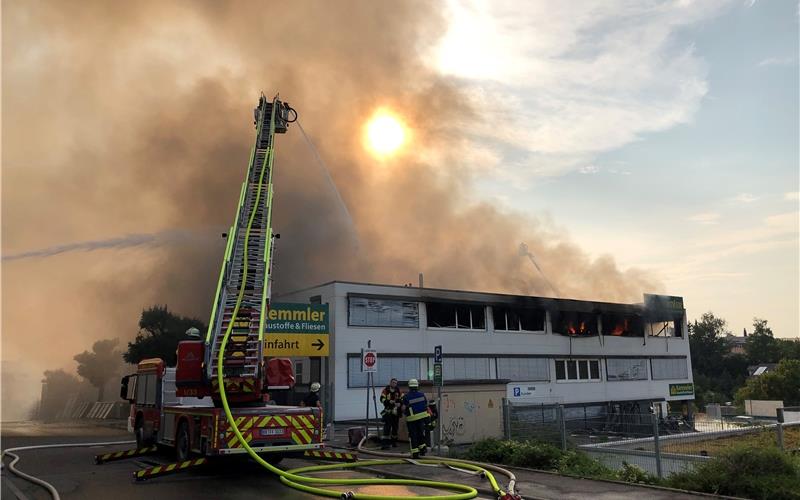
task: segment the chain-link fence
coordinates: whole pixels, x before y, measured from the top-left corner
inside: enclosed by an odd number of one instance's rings
[[[532,440],[550,443],[563,449],[579,449],[612,468],[621,468],[625,463],[636,465],[656,476],[663,477],[693,467],[735,446],[776,447],[786,450],[800,450],[800,421],[781,420],[780,411],[776,423],[759,423],[750,419],[736,417],[715,419],[703,417],[690,420],[682,416],[664,415],[650,411],[649,406],[642,409],[614,405],[576,406],[513,403],[504,401],[504,422],[505,438],[520,441]]]

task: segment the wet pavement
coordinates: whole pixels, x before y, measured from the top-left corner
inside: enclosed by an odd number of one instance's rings
[[[167,455],[155,455],[95,465],[94,455],[132,448],[134,446],[116,445],[85,448],[75,447],[22,451],[16,468],[52,483],[64,499],[108,499],[118,500],[139,499],[228,499],[267,498],[280,500],[318,498],[284,486],[278,478],[244,456],[223,457],[206,466],[142,482],[134,482],[132,478],[135,471],[154,465],[170,463],[173,457]],[[525,498],[592,498],[597,500],[622,498],[639,499],[695,499],[699,497],[679,492],[653,489],[632,485],[565,477],[541,472],[514,469],[521,492]],[[131,436],[123,429],[81,424],[51,424],[17,423],[2,425],[2,448],[43,444],[129,440]],[[378,466],[356,471],[334,471],[315,473],[318,477],[392,477],[454,482],[474,486],[480,493],[479,498],[495,498],[486,480],[459,472],[433,467],[409,465]],[[51,498],[44,489],[14,476],[4,467],[2,474],[2,498],[43,499]],[[329,487],[338,490],[401,497],[445,494],[443,490],[397,485],[370,485],[359,487]],[[280,463],[282,470],[313,465],[319,462],[308,460],[287,459]],[[497,475],[498,481],[504,484],[505,478]]]
[[[76,447],[22,451],[16,468],[52,483],[64,500],[77,499],[112,498],[116,500],[141,499],[221,499],[269,498],[279,500],[319,498],[292,489],[282,484],[278,478],[244,456],[225,457],[207,466],[142,482],[133,482],[132,474],[141,468],[172,462],[169,455],[156,455],[95,465],[94,455],[131,448],[132,446],[116,445],[84,448]],[[2,448],[61,443],[128,440],[131,436],[124,430],[82,425],[43,425],[27,423],[2,426]],[[4,466],[1,495],[3,499],[25,498],[34,500],[51,498],[44,489],[14,476]],[[391,485],[370,485],[358,487],[331,486],[330,489],[403,497],[442,494],[442,490]],[[335,471],[314,474],[319,477],[378,477],[375,473],[352,471]],[[286,459],[279,465],[285,469],[314,465],[315,461]],[[5,457],[4,465],[11,460]]]

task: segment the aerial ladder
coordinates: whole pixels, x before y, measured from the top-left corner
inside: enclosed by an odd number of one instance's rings
[[[350,486],[387,484],[449,489],[453,494],[426,498],[449,500],[475,498],[479,492],[471,486],[419,479],[349,478],[310,477],[301,473],[354,467],[358,464],[331,464],[283,470],[274,466],[284,454],[303,453],[306,457],[350,461],[357,459],[356,455],[323,450],[321,409],[267,404],[272,381],[266,372],[277,372],[279,381],[282,363],[288,363],[289,378],[293,381],[290,361],[273,358],[265,365],[264,332],[270,297],[272,261],[276,235],[272,231],[273,171],[275,134],[285,133],[290,123],[298,120],[296,111],[276,97],[270,101],[262,94],[254,112],[256,135],[233,224],[226,235],[227,242],[205,339],[185,340],[178,343],[176,368],[167,367],[162,359],[156,358],[139,361],[136,373],[123,377],[119,395],[131,403],[129,424],[136,437],[137,449],[96,455],[95,461],[99,464],[153,453],[163,446],[175,448],[177,462],[153,466],[134,472],[134,478],[139,481],[206,465],[210,457],[246,453],[261,466],[278,475],[282,483],[304,492],[336,498],[361,498],[362,494],[321,487],[328,485]],[[519,500],[514,491],[515,476],[497,467],[447,459],[428,459],[410,462],[454,467],[487,477],[499,499]],[[511,480],[507,491],[502,490],[488,469],[504,472]],[[406,458],[364,461],[363,465],[406,464]],[[367,495],[363,498],[391,499],[397,496]],[[270,454],[269,461],[260,454]]]
[[[205,379],[210,385],[212,398],[218,400],[219,389],[217,381],[218,356],[223,336],[233,322],[229,340],[223,355],[224,383],[229,402],[240,403],[259,401],[266,389],[264,355],[264,329],[271,288],[271,270],[275,237],[271,223],[274,190],[272,183],[275,135],[285,133],[289,124],[297,119],[296,111],[277,97],[270,101],[262,94],[254,111],[256,138],[251,151],[247,175],[242,185],[235,219],[227,235],[227,244],[222,264],[203,351]],[[247,261],[247,276],[243,283],[243,272],[245,260]]]

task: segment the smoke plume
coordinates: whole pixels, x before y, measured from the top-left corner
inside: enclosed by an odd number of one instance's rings
[[[506,212],[486,203],[472,203],[468,185],[473,172],[463,167],[458,146],[469,122],[485,119],[453,82],[432,71],[419,56],[436,43],[446,27],[437,5],[427,2],[164,2],[5,2],[3,16],[3,254],[15,258],[37,248],[49,248],[46,258],[9,260],[3,263],[3,360],[30,360],[32,369],[73,368],[72,356],[101,338],[133,339],[141,308],[161,302],[184,314],[207,318],[224,245],[217,228],[230,226],[253,138],[252,110],[262,89],[269,97],[276,92],[298,110],[302,123],[328,167],[354,222],[360,242],[356,244],[347,217],[297,127],[277,138],[274,227],[281,233],[276,255],[275,290],[281,292],[334,279],[404,284],[423,272],[429,286],[546,295],[549,287],[518,252],[519,241],[526,241],[554,284],[565,296],[612,300],[637,300],[656,284],[638,270],[620,270],[611,257],[592,259],[558,232],[534,218]],[[394,159],[378,163],[362,147],[362,124],[378,106],[392,107],[411,127],[412,147]],[[177,230],[203,235],[188,241],[166,241],[161,244],[123,244],[127,235],[169,234]],[[117,242],[104,251],[63,253],[63,248],[95,249],[101,241]],[[79,247],[63,246],[74,241],[93,242]]]
[[[131,234],[120,237],[110,238],[101,240],[85,241],[53,246],[46,248],[2,256],[2,260],[7,261],[22,259],[51,257],[65,253],[82,251],[89,252],[98,250],[119,249],[142,246],[154,246],[187,241],[192,237],[191,233],[179,230],[172,230],[151,234]]]

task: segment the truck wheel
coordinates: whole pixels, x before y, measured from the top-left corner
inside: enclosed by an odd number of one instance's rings
[[[188,460],[190,453],[190,442],[188,425],[185,421],[180,423],[176,436],[176,443],[175,448],[177,461],[180,462]]]
[[[149,444],[145,438],[144,433],[143,424],[143,420],[141,417],[137,419],[134,428],[134,432],[136,440],[136,444],[137,448],[142,448],[149,445]]]

